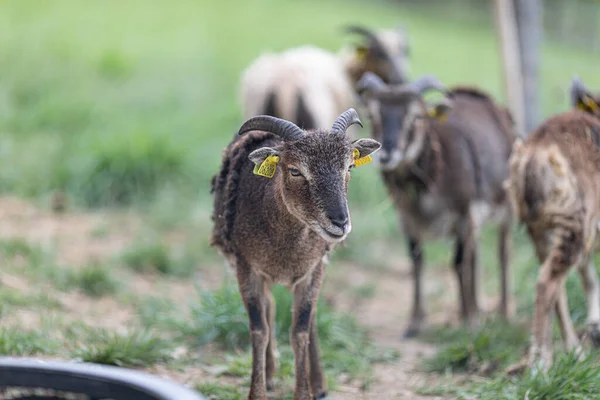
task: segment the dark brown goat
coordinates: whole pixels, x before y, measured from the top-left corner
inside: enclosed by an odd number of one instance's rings
[[[252,117],[241,126],[239,134],[249,133],[232,142],[225,151],[220,173],[213,179],[214,201],[214,226],[212,243],[219,248],[236,271],[240,292],[249,316],[252,350],[252,378],[249,400],[266,400],[266,389],[271,386],[276,366],[274,325],[275,309],[270,287],[274,284],[283,284],[294,293],[293,318],[290,338],[294,353],[296,379],[295,400],[323,399],[326,395],[326,383],[320,363],[317,330],[314,320],[316,304],[324,275],[323,260],[330,248],[345,239],[352,227],[346,199],[350,172],[355,160],[368,156],[380,147],[379,142],[368,138],[351,141],[345,132],[351,124],[361,124],[357,114],[352,108],[337,118],[331,130],[304,131],[291,122],[270,116]]]
[[[413,265],[414,294],[411,321],[403,336],[412,337],[420,331],[425,312],[422,305],[422,243],[424,239],[450,236],[456,237],[454,266],[459,286],[461,316],[464,322],[473,322],[478,312],[478,246],[480,226],[494,217],[499,223],[500,234],[499,251],[501,274],[501,313],[508,318],[509,294],[508,266],[512,212],[503,184],[508,175],[508,161],[514,137],[511,117],[507,110],[496,105],[488,95],[477,89],[459,87],[448,91],[436,78],[424,77],[404,85],[385,85],[375,74],[365,73],[360,83],[372,123],[374,138],[383,142],[377,159],[382,169],[383,179],[395,203],[408,244]],[[432,88],[447,95],[444,101],[429,109],[421,95]]]
[[[556,310],[565,347],[570,350],[578,348],[579,341],[570,317],[564,283],[568,272],[572,266],[577,266],[587,296],[590,337],[596,346],[600,345],[600,287],[592,255],[600,249],[598,233],[600,221],[600,103],[586,90],[580,79],[574,79],[571,89],[571,99],[574,109],[551,117],[544,122],[524,141],[516,141],[510,163],[511,173],[508,185],[520,222],[526,226],[541,266],[536,287],[534,317],[528,364],[546,369],[552,362],[552,309]]]

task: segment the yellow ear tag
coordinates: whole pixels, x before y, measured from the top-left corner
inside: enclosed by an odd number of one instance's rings
[[[434,106],[434,108],[428,109],[428,114],[431,118],[435,118],[436,119],[440,122],[443,123],[447,119],[447,115],[446,113],[442,114],[438,114],[437,110]]]
[[[260,165],[255,165],[253,173],[257,175],[266,177],[271,179],[274,175],[276,170],[276,166],[280,159],[278,155],[271,155],[266,158]]]
[[[353,153],[354,161],[354,165],[358,167],[359,166],[372,162],[372,159],[370,155],[361,158],[360,156],[360,152],[358,149],[354,149]]]
[[[599,107],[597,103],[590,97],[586,95],[583,99],[583,107],[580,102],[580,107],[585,109],[585,108],[589,109],[592,113],[596,113],[598,111]]]
[[[362,60],[366,58],[368,51],[367,49],[363,47],[360,47],[355,50],[356,57],[360,60]]]

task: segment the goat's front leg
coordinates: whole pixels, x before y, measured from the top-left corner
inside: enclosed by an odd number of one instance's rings
[[[320,262],[312,272],[310,276],[298,283],[294,288],[293,316],[290,339],[294,353],[296,382],[294,400],[313,400],[313,394],[317,398],[324,398],[326,393],[325,383],[318,352],[318,343],[316,339],[311,345],[311,336],[317,337],[316,326],[314,331],[311,335],[312,325],[316,325],[314,318],[319,293],[323,278],[323,267]],[[312,388],[315,393],[310,393]]]
[[[590,333],[590,337],[595,347],[600,347],[600,285],[593,260],[590,258],[588,262],[580,264],[579,271],[582,282],[587,298],[588,316],[587,321]]]
[[[404,338],[410,338],[416,336],[421,331],[422,325],[425,315],[423,308],[422,291],[422,268],[423,262],[422,243],[417,239],[409,236],[408,243],[409,253],[411,258],[412,264],[413,294],[413,302],[410,322],[403,335]]]
[[[270,289],[267,289],[266,297],[267,303],[267,317],[269,329],[269,339],[266,356],[266,386],[267,390],[273,390],[273,379],[278,367],[277,357],[278,358],[276,341],[275,322],[275,317],[276,307],[274,298]]]
[[[465,273],[467,282],[465,286],[468,286],[467,309],[467,320],[469,324],[473,325],[476,321],[480,309],[481,283],[481,273],[479,253],[479,228],[474,218],[470,217],[467,224],[467,230],[465,240],[465,262],[466,266]]]
[[[242,298],[249,317],[249,321],[252,349],[252,364],[251,385],[248,400],[266,400],[266,352],[269,341],[269,324],[267,318],[267,299],[265,295],[265,284],[263,278],[254,272],[250,266],[244,263],[238,262],[236,267],[239,287]]]
[[[465,244],[463,239],[459,236],[457,236],[455,245],[455,249],[454,260],[453,264],[456,275],[458,287],[460,304],[460,314],[462,322],[466,322],[467,316],[467,297],[466,297],[468,289],[465,286],[464,272],[465,268]]]

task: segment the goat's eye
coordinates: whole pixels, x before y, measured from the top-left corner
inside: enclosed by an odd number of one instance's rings
[[[303,175],[301,173],[297,168],[291,167],[289,169],[290,174],[295,177],[299,177]]]

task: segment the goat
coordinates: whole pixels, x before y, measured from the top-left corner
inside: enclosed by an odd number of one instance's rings
[[[364,71],[374,71],[385,77],[386,81],[402,83],[408,73],[407,56],[408,49],[404,29],[374,31],[358,26],[350,26],[345,29],[351,33],[361,34],[368,41],[353,48],[345,46],[337,54],[312,46],[302,46],[279,53],[264,53],[256,59],[243,71],[240,86],[240,95],[243,115],[246,119],[259,114],[271,115],[291,121],[305,129],[326,129],[331,120],[349,107],[356,107],[357,100],[354,85]]]
[[[294,298],[291,343],[294,351],[296,380],[295,400],[323,399],[326,395],[326,383],[320,363],[317,329],[314,319],[317,300],[325,272],[323,262],[330,249],[346,238],[352,228],[347,203],[347,192],[351,168],[370,160],[370,154],[378,150],[381,144],[369,137],[352,141],[346,133],[347,128],[354,124],[362,125],[355,110],[350,108],[338,117],[330,130],[303,130],[290,121],[264,115],[251,118],[240,127],[239,135],[248,134],[232,141],[225,150],[220,171],[213,180],[214,204],[212,245],[216,246],[235,269],[241,295],[249,317],[252,348],[252,377],[249,400],[266,400],[266,388],[271,388],[273,376],[276,368],[274,324],[275,310],[271,289],[272,284],[282,284],[292,291]]]
[[[556,310],[564,345],[567,349],[580,351],[578,338],[570,318],[564,282],[571,267],[577,265],[587,298],[589,332],[594,345],[600,346],[600,287],[592,256],[600,247],[598,232],[600,225],[600,100],[589,93],[581,81],[575,77],[571,87],[571,101],[574,109],[550,117],[524,140],[516,140],[510,160],[510,177],[507,183],[519,221],[525,225],[541,265],[535,289],[534,317],[532,329],[532,340],[527,363],[531,367],[538,366],[545,370],[552,362],[552,310]]]
[[[509,317],[509,279],[510,231],[512,224],[512,212],[503,183],[508,175],[508,160],[515,135],[512,119],[507,109],[499,106],[484,92],[476,88],[458,87],[449,90],[433,76],[425,76],[404,85],[385,85],[381,79],[372,73],[365,73],[358,84],[371,119],[372,136],[383,144],[376,158],[381,168],[383,180],[393,200],[400,219],[401,229],[407,239],[412,266],[414,288],[411,318],[403,337],[413,337],[420,332],[425,315],[422,303],[422,290],[423,240],[453,236],[455,240],[454,268],[458,281],[460,296],[460,312],[463,323],[475,323],[478,310],[478,252],[479,230],[484,222],[495,219],[499,226],[499,255],[501,271],[501,312],[504,317]],[[428,90],[436,90],[446,94],[444,100],[429,109],[422,96]]]

